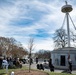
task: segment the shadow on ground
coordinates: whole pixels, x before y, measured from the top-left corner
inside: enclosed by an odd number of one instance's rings
[[[71,71],[67,70],[63,70],[62,73],[70,73],[71,75]]]

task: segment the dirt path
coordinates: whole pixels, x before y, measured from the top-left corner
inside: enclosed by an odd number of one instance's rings
[[[28,70],[23,71],[21,70],[22,71],[17,71],[16,70],[15,75],[49,75],[45,72],[41,71],[37,71],[33,70],[29,72]]]

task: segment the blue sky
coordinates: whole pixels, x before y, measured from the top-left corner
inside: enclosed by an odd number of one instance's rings
[[[62,25],[64,17],[65,14],[61,12],[61,7],[65,4],[65,0],[0,0],[0,36],[7,37],[11,37],[15,38],[15,39],[23,44],[23,46],[27,48],[27,44],[30,37],[34,38],[35,42],[34,40],[35,46],[35,51],[42,49],[48,50],[52,50],[54,49],[54,45],[52,37],[53,37],[55,30],[60,28]],[[76,25],[76,0],[67,0],[69,5],[70,4],[71,4],[73,8],[73,11],[70,13],[73,20]],[[70,27],[71,28],[73,28],[71,24]]]

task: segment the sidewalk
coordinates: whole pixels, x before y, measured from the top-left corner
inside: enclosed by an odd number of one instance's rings
[[[35,63],[31,65],[32,70],[33,69],[37,69],[37,68]],[[65,70],[61,70],[55,69],[54,72],[60,73],[64,71]],[[29,67],[29,64],[23,64],[23,66]],[[76,70],[74,70],[73,69],[72,74],[76,74]],[[51,71],[48,69],[43,69],[46,71]]]

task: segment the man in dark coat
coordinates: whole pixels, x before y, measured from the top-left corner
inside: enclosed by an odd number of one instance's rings
[[[52,59],[49,60],[49,65],[50,71],[53,71],[54,73],[54,67],[52,63]]]
[[[0,57],[0,68],[2,68],[2,62],[3,60],[1,56]]]
[[[38,58],[36,58],[36,65],[38,62]]]

